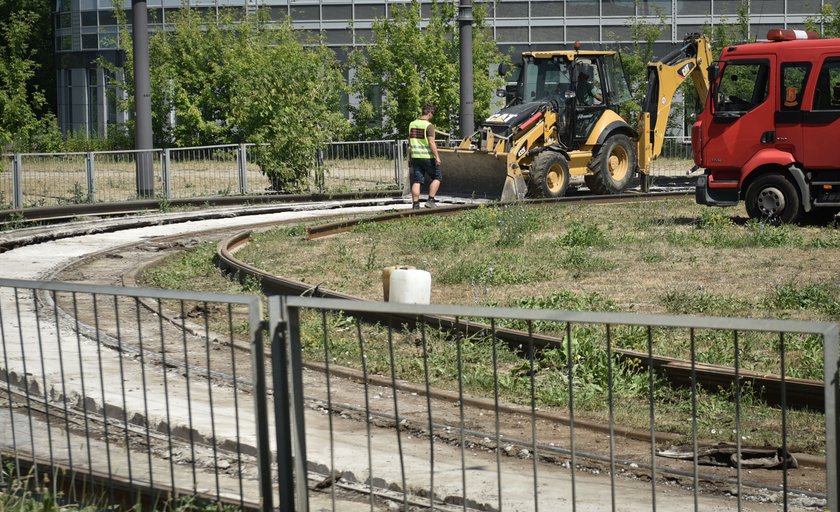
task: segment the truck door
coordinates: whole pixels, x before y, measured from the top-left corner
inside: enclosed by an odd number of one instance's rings
[[[811,62],[786,62],[781,64],[779,78],[779,87],[776,95],[777,109],[775,116],[775,142],[771,141],[776,148],[792,154],[794,159],[801,162],[804,158],[805,150],[803,143],[803,102],[812,66]]]
[[[594,126],[607,106],[604,100],[605,90],[605,82],[603,81],[598,59],[594,57],[576,58],[574,65],[574,80],[573,85],[575,89],[575,111],[573,121],[573,142],[577,144],[585,143]]]
[[[703,137],[705,147],[706,165],[711,168],[740,170],[748,160],[767,144],[763,140],[767,131],[772,131],[775,106],[773,101],[769,100],[776,87],[769,78],[775,62],[775,56],[768,56],[767,58],[755,59],[729,60],[725,61],[719,80],[713,89],[711,109],[713,114],[713,118],[707,129],[707,135]]]
[[[803,161],[806,169],[835,169],[840,168],[840,153],[837,148],[838,140],[837,134],[840,133],[840,56],[827,58],[821,66],[817,78],[810,110],[803,111],[803,121],[802,125],[804,152],[804,157]]]

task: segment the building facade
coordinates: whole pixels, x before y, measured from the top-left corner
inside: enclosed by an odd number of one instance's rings
[[[635,17],[654,23],[665,21],[656,54],[664,54],[672,44],[682,41],[684,34],[703,31],[703,26],[737,22],[741,0],[500,0],[486,3],[489,10],[487,22],[501,51],[514,55],[526,50],[554,49],[576,41],[589,45],[612,45],[631,42],[629,20]],[[100,58],[120,65],[120,53],[117,49],[118,26],[114,0],[56,0],[55,26],[56,38],[58,117],[61,130],[106,135],[108,127],[125,121],[127,114],[118,110],[113,90],[109,93],[107,71],[97,64]],[[388,16],[396,1],[382,0],[189,0],[189,7],[214,13],[226,8],[240,8],[250,11],[265,7],[274,20],[291,19],[295,29],[323,35],[327,44],[340,52],[370,43],[374,19]],[[751,37],[763,38],[769,28],[803,28],[807,20],[816,18],[827,0],[748,0]],[[150,30],[165,30],[168,16],[182,7],[182,0],[147,0]],[[424,17],[431,11],[431,1],[421,0]],[[130,23],[130,0],[116,0],[122,3]]]

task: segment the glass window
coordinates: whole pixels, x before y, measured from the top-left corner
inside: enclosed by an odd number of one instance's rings
[[[81,38],[82,42],[82,49],[98,49],[98,34],[82,34]]]
[[[349,29],[343,29],[339,30],[324,30],[324,32],[327,44],[334,45],[349,45],[353,43],[352,36],[352,31]]]
[[[523,2],[499,2],[496,9],[496,18],[528,18],[528,4]]]
[[[96,134],[98,131],[98,96],[97,73],[97,69],[88,69],[88,134]]]
[[[711,15],[711,4],[710,0],[677,0],[677,15]]]
[[[714,15],[723,15],[736,16],[741,5],[741,0],[714,0],[713,5]]]
[[[641,16],[658,16],[662,15],[668,17],[671,15],[671,0],[639,0],[638,5],[638,14]]]
[[[796,0],[796,1],[787,1],[787,12],[790,14],[805,14],[814,15],[815,13],[819,13],[822,7],[820,0]]]
[[[528,42],[528,27],[497,27],[496,34],[496,38],[497,42]]]
[[[784,0],[750,0],[750,11],[753,15],[782,14],[784,13]],[[787,2],[790,3],[797,3],[795,2]]]
[[[602,15],[608,17],[616,17],[621,16],[626,17],[635,15],[635,1],[631,0],[602,0]]]
[[[71,27],[71,12],[61,12],[55,16],[56,29],[67,28]]]
[[[117,25],[117,21],[113,10],[104,10],[99,12],[99,24],[101,25],[110,26]]]
[[[352,5],[339,5],[325,4],[322,8],[322,16],[324,20],[339,20],[344,21],[352,19]]]
[[[591,42],[599,40],[599,28],[590,26],[567,26],[567,40],[572,41]]]
[[[96,0],[79,0],[79,11],[85,11],[89,10],[94,12],[97,8]]]
[[[368,44],[373,42],[373,31],[369,29],[361,29],[357,28],[354,30],[355,34],[355,40],[356,44]]]
[[[731,62],[726,64],[723,69],[719,84],[715,89],[715,111],[748,112],[766,100],[769,86],[768,75],[769,65],[764,62]]]
[[[590,17],[599,15],[599,6],[597,0],[567,0],[566,5],[568,17]]]
[[[531,32],[532,38],[534,42],[552,42],[561,43],[565,41],[564,34],[564,30],[562,26],[558,27],[545,27],[541,26],[539,27],[532,27]]]
[[[147,23],[151,24],[162,23],[163,18],[162,9],[158,8],[148,8],[147,13]]]
[[[612,41],[631,41],[632,39],[631,28],[628,26],[603,26],[603,31],[605,39]]]
[[[81,14],[81,26],[97,26],[98,17],[98,13],[95,11],[82,11]]]
[[[810,63],[784,63],[781,68],[781,73],[782,87],[780,88],[781,98],[781,111],[800,110],[805,86],[807,82],[809,72],[811,67]]]
[[[290,10],[292,19],[297,21],[302,20],[319,20],[320,16],[319,5],[291,5]]]
[[[813,110],[840,110],[840,59],[829,59],[823,65],[818,78],[815,93],[813,105]]]
[[[282,21],[286,19],[289,14],[287,6],[270,6],[269,9],[269,16],[271,20]]]
[[[531,16],[535,18],[546,17],[563,17],[563,3],[559,1],[549,1],[541,2],[535,1],[531,3]]]
[[[766,38],[769,30],[781,28],[779,24],[751,24],[750,27],[750,36],[759,40],[767,39]]]
[[[610,92],[609,103],[615,105],[621,104],[631,99],[631,97],[622,65],[619,57],[609,55],[604,57],[606,72],[605,80],[608,86],[607,88]]]
[[[356,4],[354,8],[355,10],[355,19],[360,20],[372,20],[378,18],[384,18],[385,14],[385,8],[384,4],[377,4],[373,5],[365,4]]]
[[[70,35],[63,35],[56,38],[56,49],[59,51],[67,51],[72,50],[72,39]]]
[[[100,48],[109,49],[117,48],[118,44],[118,33],[115,31],[109,31],[105,32],[101,32],[99,35],[99,44]]]

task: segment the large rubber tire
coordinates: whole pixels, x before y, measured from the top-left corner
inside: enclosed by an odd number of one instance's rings
[[[534,197],[556,198],[564,196],[569,186],[570,180],[570,175],[568,163],[564,155],[554,151],[547,150],[538,154],[531,166],[529,181],[529,196]]]
[[[746,209],[750,218],[773,223],[795,223],[803,213],[799,194],[795,186],[781,174],[769,174],[756,179],[749,187],[746,194]]]
[[[593,171],[593,175],[584,177],[586,183],[592,192],[599,195],[617,194],[626,190],[635,174],[637,164],[635,148],[630,138],[622,134],[617,134],[609,137],[593,155],[589,168]]]

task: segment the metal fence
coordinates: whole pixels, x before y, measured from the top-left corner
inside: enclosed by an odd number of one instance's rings
[[[0,208],[19,208],[100,202],[117,202],[137,199],[137,155],[150,152],[153,165],[154,196],[160,200],[206,198],[231,195],[271,193],[272,184],[253,157],[254,144],[241,144],[131,151],[106,151],[63,153],[31,153],[5,154],[0,157]],[[330,143],[317,153],[307,184],[307,191],[321,193],[390,190],[403,190],[406,170],[406,140],[381,140]],[[655,176],[686,176],[692,169],[690,140],[672,137],[665,140],[662,156],[653,162],[651,174]]]
[[[190,293],[0,279],[0,333],[3,349],[0,371],[0,494],[43,487],[43,482],[71,482],[60,491],[66,503],[81,503],[93,493],[99,504],[119,502],[128,488],[133,502],[187,496],[225,502],[241,508],[300,510],[398,509],[469,510],[617,510],[632,502],[634,509],[750,509],[756,500],[783,510],[814,508],[837,510],[838,326],[814,322],[683,317],[449,306],[410,305],[271,296],[265,322],[258,297]],[[810,363],[823,378],[821,413],[792,391]],[[754,375],[778,375],[778,399],[768,403],[769,390],[760,388]],[[707,381],[716,361],[735,370],[730,379]],[[664,368],[664,357],[682,356],[683,363]],[[681,367],[684,381],[668,376]],[[262,347],[264,332],[271,347]]]
[[[195,147],[124,151],[106,151],[63,153],[30,153],[4,154],[0,160],[0,208],[19,208],[100,202],[117,202],[137,199],[137,155],[151,153],[154,197],[162,200],[204,198],[234,195],[272,193],[272,183],[253,156],[255,144],[239,144]],[[362,142],[338,142],[327,144],[316,156],[307,186],[309,192],[346,192],[402,188],[402,141],[367,141]]]
[[[201,498],[246,508],[259,506],[260,486],[258,460],[261,452],[270,453],[265,436],[260,440],[256,426],[257,407],[264,406],[265,391],[251,371],[261,365],[251,362],[250,345],[261,355],[260,298],[254,297],[4,280],[0,282],[0,333],[3,347],[0,374],[0,495],[23,495],[28,488],[39,500],[130,507],[141,502],[145,511],[182,497]]]

